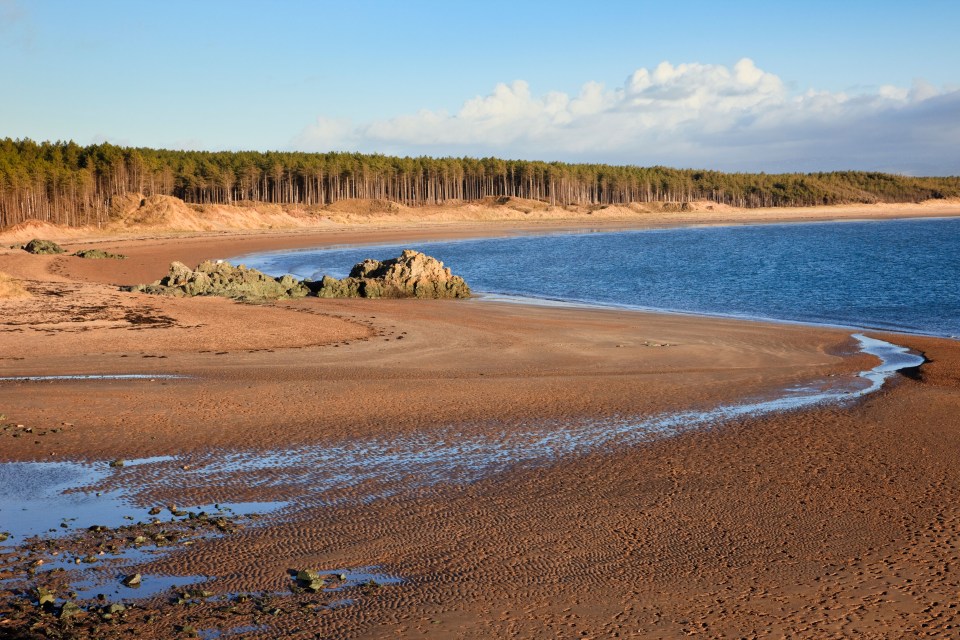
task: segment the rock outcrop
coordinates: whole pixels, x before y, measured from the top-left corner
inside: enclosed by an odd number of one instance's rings
[[[326,276],[318,283],[307,283],[318,297],[333,298],[355,297],[378,298],[465,298],[471,295],[470,289],[462,277],[456,276],[438,260],[419,252],[407,249],[398,258],[384,261],[366,260],[355,265],[347,278],[337,279]]]
[[[65,253],[65,250],[53,241],[38,239],[32,239],[21,248],[29,253],[42,255],[59,254]]]
[[[278,278],[274,278],[254,269],[249,269],[242,265],[235,267],[223,261],[205,261],[194,270],[179,262],[172,262],[168,276],[151,284],[130,287],[126,290],[181,297],[188,296],[219,296],[251,301],[287,298],[298,298],[308,296],[310,291],[303,283],[288,275]]]
[[[249,269],[242,265],[235,267],[223,261],[202,263],[194,270],[179,262],[172,262],[168,276],[151,284],[125,287],[124,290],[171,296],[219,296],[245,300],[263,300],[304,297],[312,294],[324,298],[348,298],[355,297],[378,298],[465,298],[470,296],[470,290],[463,278],[456,276],[438,260],[417,251],[404,250],[398,258],[384,261],[366,260],[354,266],[349,277],[340,280],[327,276],[320,281],[299,281],[289,275],[274,278],[254,269]]]

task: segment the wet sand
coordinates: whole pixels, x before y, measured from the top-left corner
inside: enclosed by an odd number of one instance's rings
[[[217,593],[286,588],[288,568],[378,567],[405,580],[369,593],[351,593],[352,604],[318,613],[293,606],[264,620],[266,637],[634,637],[725,636],[878,637],[956,634],[958,503],[960,488],[960,350],[956,342],[911,336],[886,338],[924,351],[930,360],[917,380],[901,377],[857,404],[746,420],[655,442],[565,458],[545,467],[520,468],[475,482],[414,486],[378,500],[307,506],[295,516],[197,545],[158,562],[152,570],[219,576],[208,588]],[[102,247],[129,255],[123,262],[33,256],[11,251],[0,255],[0,270],[24,280],[32,299],[0,301],[2,375],[172,373],[190,376],[183,380],[0,382],[0,405],[10,420],[44,429],[70,424],[42,437],[0,437],[4,460],[111,459],[210,451],[269,450],[434,432],[454,425],[464,433],[493,436],[504,428],[613,415],[644,416],[769,395],[788,385],[848,374],[873,366],[843,330],[620,311],[546,308],[477,301],[338,301],[309,299],[263,306],[212,299],[173,300],[118,292],[115,285],[155,280],[173,258],[189,263],[269,248],[475,234],[474,228],[305,235],[275,234],[108,241]],[[167,613],[169,621],[137,633],[164,637],[185,620],[200,630],[226,624],[212,607]],[[290,499],[298,490],[276,487],[247,491],[249,499]],[[200,486],[182,500],[220,499],[217,486]],[[159,487],[143,488],[158,505],[172,498]]]

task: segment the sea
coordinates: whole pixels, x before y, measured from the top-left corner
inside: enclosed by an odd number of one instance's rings
[[[278,276],[289,273],[300,278],[344,277],[354,264],[366,258],[385,259],[398,256],[401,248],[415,248],[441,260],[482,296],[521,301],[573,303],[613,307],[831,325],[861,329],[876,329],[960,338],[960,218],[730,226],[711,226],[608,232],[599,231],[367,246],[352,246],[259,253],[230,259]]]

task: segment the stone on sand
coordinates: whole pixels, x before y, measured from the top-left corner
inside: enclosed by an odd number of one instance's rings
[[[47,255],[60,254],[66,251],[56,243],[52,241],[36,238],[31,240],[21,248],[29,253],[41,255]]]

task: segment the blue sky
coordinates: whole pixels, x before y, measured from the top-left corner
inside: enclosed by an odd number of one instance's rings
[[[0,136],[181,148],[355,150],[405,154],[476,155],[752,170],[876,169],[908,173],[960,174],[960,50],[954,33],[960,18],[958,2],[533,2],[301,2],[0,0]]]

